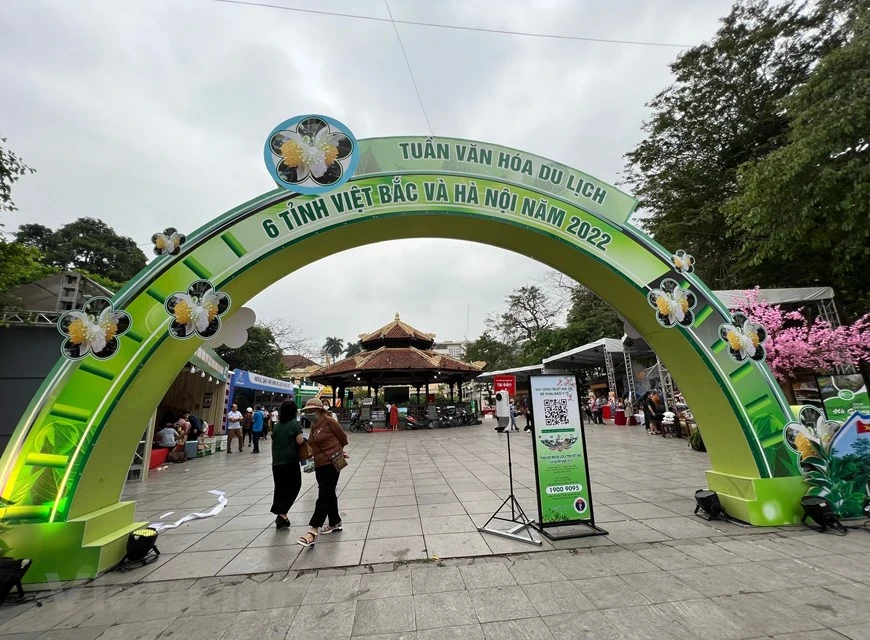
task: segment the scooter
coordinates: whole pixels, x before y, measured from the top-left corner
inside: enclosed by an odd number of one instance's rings
[[[439,419],[441,424],[440,426],[446,428],[458,426],[460,423],[457,416],[454,414],[447,414],[447,412],[442,412]]]
[[[458,421],[460,426],[468,426],[480,424],[479,420],[471,413],[467,412],[465,408],[462,408],[459,417]]]
[[[359,412],[353,412],[351,416],[351,421],[349,426],[350,432],[360,432],[365,431],[371,433],[373,428],[373,424],[371,420],[363,420]]]
[[[434,429],[435,421],[425,418],[417,418],[409,414],[406,418],[407,427],[412,430]]]

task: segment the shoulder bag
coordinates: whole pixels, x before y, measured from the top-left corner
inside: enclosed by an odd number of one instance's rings
[[[326,454],[318,445],[316,448],[325,455],[336,470],[339,471],[348,466],[347,460],[345,459],[341,448],[336,453],[330,454]],[[322,429],[327,427],[321,427]]]

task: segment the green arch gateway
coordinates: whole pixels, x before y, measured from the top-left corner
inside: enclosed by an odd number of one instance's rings
[[[130,459],[150,415],[178,371],[200,344],[250,298],[288,274],[327,255],[387,239],[433,237],[475,241],[527,255],[583,283],[613,306],[652,346],[676,378],[700,425],[712,467],[706,477],[731,515],[756,525],[796,523],[804,486],[795,453],[784,443],[783,430],[794,416],[766,365],[745,356],[721,327],[737,321],[687,266],[686,256],[671,254],[627,221],[637,205],[632,197],[582,172],[536,156],[492,144],[456,139],[415,137],[356,139],[339,122],[320,116],[305,116],[281,123],[266,142],[266,162],[280,187],[229,211],[188,236],[177,255],[158,256],[112,299],[110,312],[125,312],[129,319],[99,356],[67,349],[32,400],[0,461],[0,519],[5,553],[34,559],[29,581],[90,577],[120,561],[128,533],[144,523],[134,521],[134,503],[119,501]],[[197,327],[195,309],[207,311]],[[329,136],[318,133],[319,125],[331,127]],[[75,338],[69,321],[60,329]]]

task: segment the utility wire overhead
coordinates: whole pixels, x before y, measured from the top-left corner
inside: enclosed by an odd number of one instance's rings
[[[407,20],[400,20],[355,14],[283,6],[246,0],[211,0],[215,2],[281,10],[320,15],[390,23],[408,25],[476,32],[527,37],[602,43],[660,47],[685,49],[693,46],[682,44],[588,37],[557,34],[549,34],[457,25]]]
[[[428,114],[423,103],[422,99],[413,71],[396,24],[392,19],[392,13],[389,5],[388,0],[384,0],[387,11],[390,16],[395,33],[404,58],[417,96],[418,101],[427,124],[430,135],[434,136],[434,134]]]

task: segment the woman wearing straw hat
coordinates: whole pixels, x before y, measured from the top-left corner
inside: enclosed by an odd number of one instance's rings
[[[301,412],[311,420],[311,429],[308,441],[314,454],[315,475],[318,486],[318,496],[314,512],[309,523],[310,530],[298,540],[298,544],[307,547],[313,546],[319,533],[326,534],[342,531],[342,526],[336,492],[341,467],[346,466],[344,448],[348,443],[347,436],[337,421],[327,414],[320,400],[313,398],[307,401]],[[323,526],[328,518],[329,526]]]

